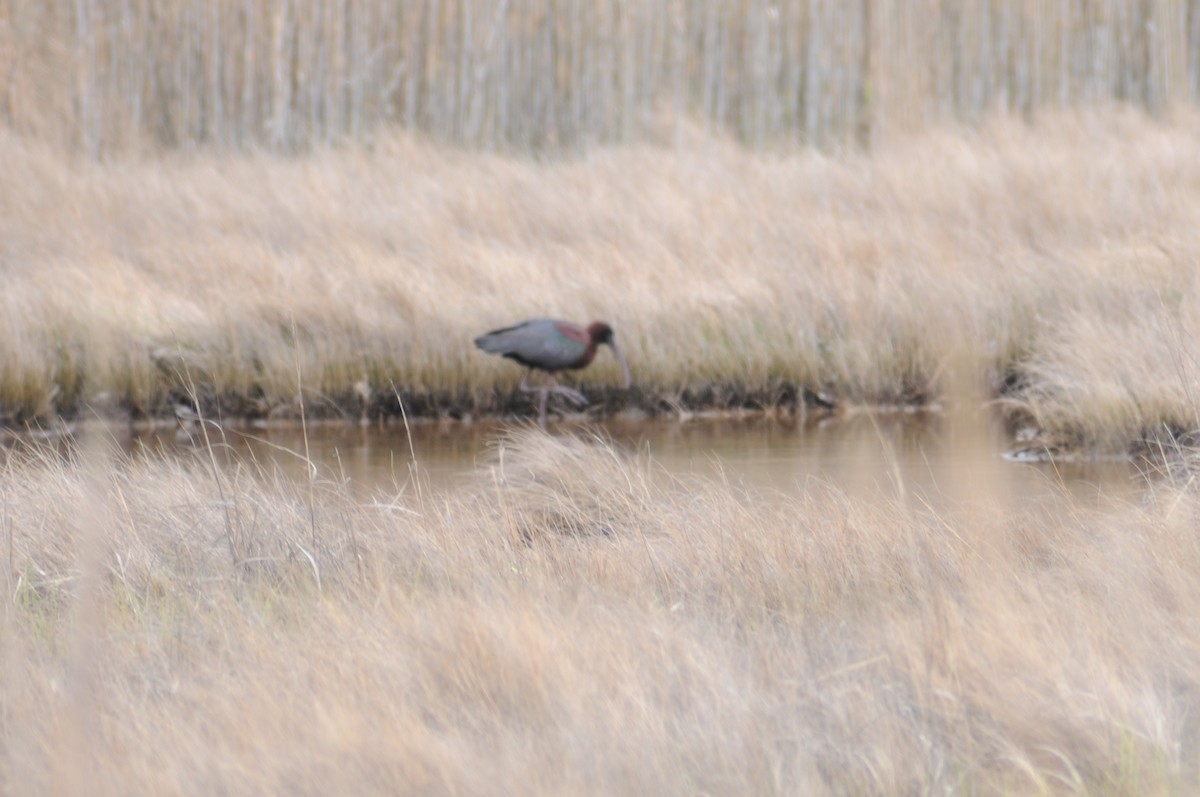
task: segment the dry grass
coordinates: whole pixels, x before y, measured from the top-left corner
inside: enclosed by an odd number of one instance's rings
[[[929,403],[946,395],[946,371],[955,361],[983,374],[984,393],[1051,430],[1120,450],[1160,429],[1193,429],[1199,207],[1200,117],[1181,109],[1164,123],[1111,107],[1044,117],[1034,125],[997,117],[978,131],[936,129],[862,155],[823,156],[809,150],[759,155],[700,133],[669,149],[629,146],[546,163],[451,151],[398,138],[294,160],[265,155],[187,155],[97,164],[66,159],[13,137],[0,137],[0,271],[6,288],[0,298],[0,413],[11,423],[116,407],[153,414],[194,386],[210,412],[295,415],[301,382],[309,413],[359,412],[354,384],[367,377],[372,413],[395,412],[398,391],[411,414],[467,413],[528,406],[514,390],[520,369],[475,351],[469,341],[482,330],[539,313],[611,320],[634,365],[635,392],[610,391],[606,409],[789,404],[806,387],[850,404]],[[582,380],[594,397],[616,384],[616,367],[603,355]]]
[[[1194,5],[1178,0],[1090,0],[1086,2],[1033,3],[1022,0],[652,0],[636,3],[607,0],[287,0],[104,0],[0,1],[0,124],[91,156],[189,146],[265,146],[284,151],[368,136],[394,128],[477,147],[525,150],[644,140],[661,114],[680,124],[690,117],[756,145],[784,139],[825,146],[883,141],[897,131],[949,120],[975,120],[996,108],[1029,115],[1080,103],[1121,100],[1155,111],[1195,96],[1200,88],[1200,26]]]
[[[496,794],[1191,793],[1196,789],[1200,631],[1188,608],[1200,601],[1199,503],[1194,493],[1164,488],[1140,504],[1087,509],[1068,502],[1000,512],[984,497],[938,510],[883,499],[851,502],[835,488],[764,499],[716,482],[674,483],[648,462],[593,439],[553,438],[531,431],[509,435],[474,489],[451,497],[412,490],[360,504],[331,483],[291,486],[258,475],[164,462],[108,463],[98,451],[83,452],[75,466],[47,456],[9,466],[0,481],[6,554],[0,739],[0,791],[25,794],[60,793],[87,784],[87,793]]]

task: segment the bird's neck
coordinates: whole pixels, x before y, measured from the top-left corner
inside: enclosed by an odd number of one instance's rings
[[[574,368],[581,368],[585,367],[591,363],[596,355],[599,343],[591,339],[588,344],[583,356],[575,363]]]

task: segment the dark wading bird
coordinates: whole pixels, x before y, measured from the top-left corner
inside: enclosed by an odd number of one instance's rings
[[[523,393],[539,393],[539,424],[545,426],[547,400],[550,393],[562,395],[579,407],[588,403],[586,399],[578,390],[556,384],[555,373],[567,369],[581,369],[591,363],[600,344],[608,345],[622,368],[624,376],[624,387],[628,388],[631,383],[630,371],[624,356],[615,342],[612,328],[606,323],[597,321],[584,328],[570,322],[547,318],[539,318],[489,332],[476,338],[474,342],[483,351],[507,357],[528,367],[519,387]],[[534,369],[544,371],[549,375],[541,387],[533,387],[528,384],[529,377]]]

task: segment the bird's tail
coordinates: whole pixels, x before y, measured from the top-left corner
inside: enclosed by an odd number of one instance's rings
[[[491,333],[478,336],[474,340],[474,344],[480,349],[486,352],[492,353],[496,353],[496,341],[495,336]]]
[[[479,336],[474,339],[474,344],[480,349],[486,352],[496,354],[505,354],[507,347],[503,333],[510,331],[507,329],[495,330]]]

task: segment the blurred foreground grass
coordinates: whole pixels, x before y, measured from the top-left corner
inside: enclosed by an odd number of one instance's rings
[[[1191,793],[1197,781],[1200,628],[1188,608],[1200,601],[1199,502],[1193,488],[1159,485],[1139,503],[1085,507],[1069,498],[1020,506],[994,503],[985,479],[942,504],[857,498],[815,483],[792,496],[755,494],[719,481],[670,479],[650,460],[589,436],[555,438],[527,429],[502,438],[468,490],[433,496],[411,482],[398,494],[355,500],[333,481],[292,482],[246,468],[213,470],[203,461],[128,461],[93,448],[68,461],[48,454],[10,460],[0,480],[6,553],[0,676],[0,790],[10,794],[257,793],[656,794]]]

